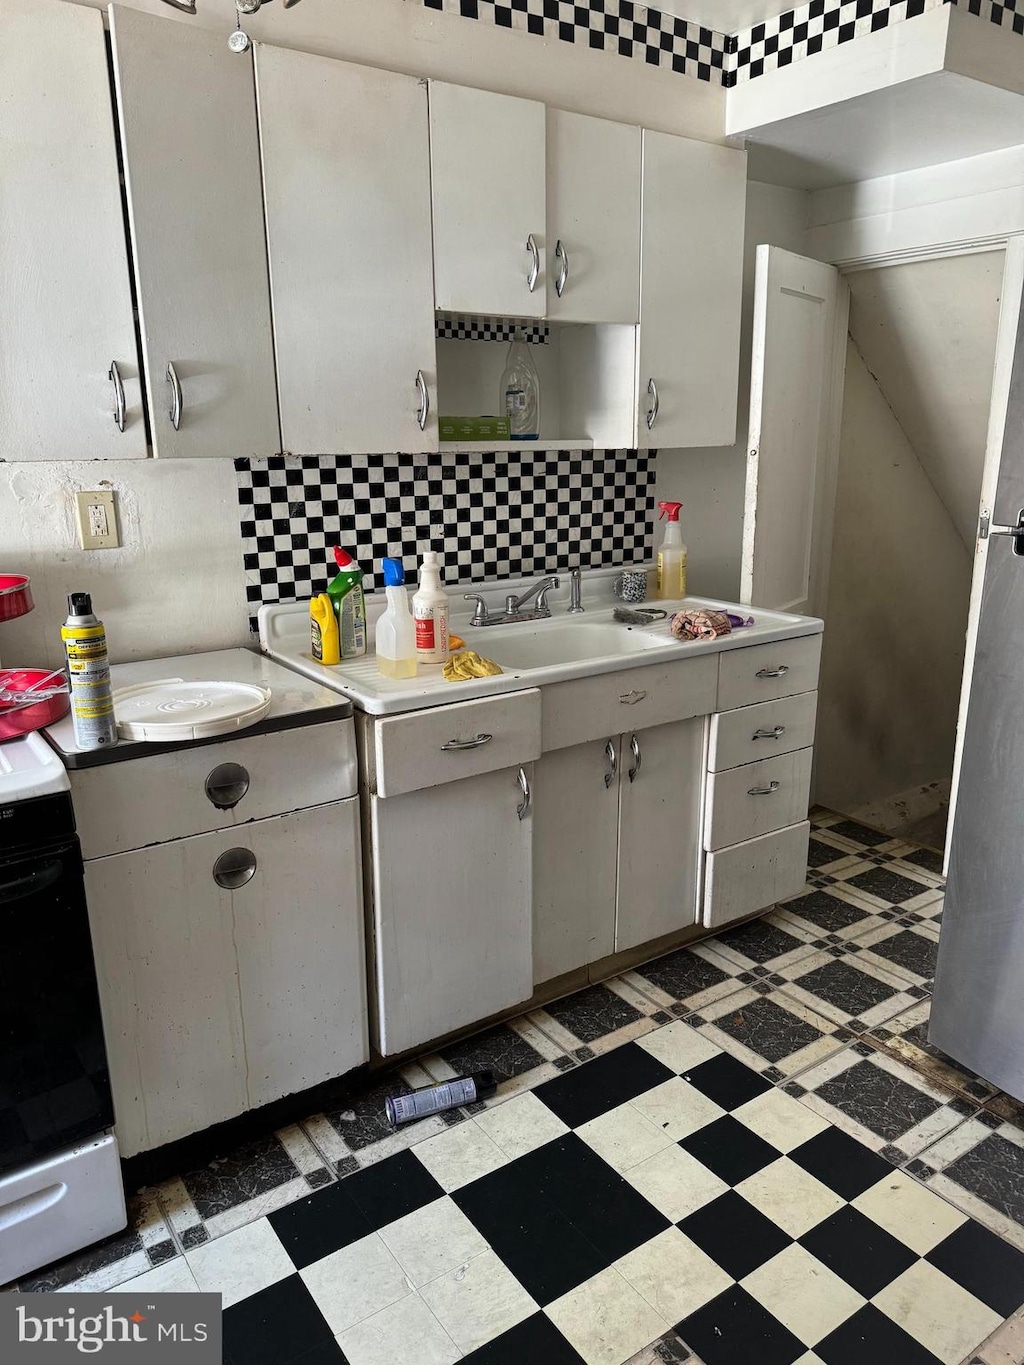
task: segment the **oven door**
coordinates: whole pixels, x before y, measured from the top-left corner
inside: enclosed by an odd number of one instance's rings
[[[113,1111],[92,947],[85,898],[82,861],[77,840],[72,838],[40,852],[0,859],[0,1173],[95,1135],[113,1124]]]

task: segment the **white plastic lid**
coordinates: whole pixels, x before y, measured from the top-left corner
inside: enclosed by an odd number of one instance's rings
[[[270,689],[243,682],[193,681],[171,678],[114,690],[113,698],[119,736],[127,741],[178,742],[224,734],[253,725],[265,717],[270,708],[272,695]]]

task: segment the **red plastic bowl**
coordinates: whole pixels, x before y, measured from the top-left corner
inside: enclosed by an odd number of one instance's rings
[[[30,585],[30,579],[23,575],[0,574],[0,622],[16,619],[33,610],[34,605]]]
[[[51,682],[42,687],[40,701],[26,705],[0,700],[0,743],[53,724],[67,714],[70,707],[70,696],[67,688],[50,696],[44,695],[53,687],[59,685],[62,675],[52,677],[52,671],[43,669],[0,669],[0,688],[15,691],[27,690],[51,676]]]

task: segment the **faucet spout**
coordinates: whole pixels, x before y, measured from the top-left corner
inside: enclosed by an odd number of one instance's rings
[[[518,598],[510,596],[507,601],[507,615],[512,616],[523,612],[530,602],[536,599],[536,609],[539,614],[551,614],[546,599],[548,592],[559,587],[560,583],[559,577],[555,575],[549,575],[532,586]]]

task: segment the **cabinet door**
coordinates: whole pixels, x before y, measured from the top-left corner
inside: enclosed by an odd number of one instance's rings
[[[533,816],[520,788],[519,773],[532,784],[532,766],[523,768],[508,768],[430,789],[388,798],[372,797],[374,918],[380,1053],[395,1055],[526,1000],[532,993],[531,897]]]
[[[704,717],[642,730],[622,737],[622,770],[620,778],[620,823],[615,950],[622,950],[694,924],[698,921],[701,850],[701,813],[704,772]]]
[[[562,321],[637,324],[639,311],[641,130],[637,127],[554,109],[547,109],[547,211],[549,262],[547,297],[548,317]]]
[[[0,11],[0,367],[0,458],[5,460],[145,457],[146,441],[102,16],[93,10],[50,0],[5,0]],[[123,432],[114,422],[118,396],[110,371],[120,376],[124,394]]]
[[[152,17],[137,10],[111,5],[111,28],[126,185],[154,452],[159,456],[266,456],[280,450],[261,181],[251,52],[237,55],[228,49],[223,32]]]
[[[745,204],[745,152],[644,129],[643,138],[640,341],[638,351],[638,437],[640,449],[732,445],[736,430]]]
[[[545,177],[545,106],[539,102],[432,81],[429,88],[436,308],[443,310],[517,317],[543,317],[546,308]]]
[[[617,856],[619,736],[606,742],[598,741],[547,752],[535,766],[534,829],[533,951],[535,983],[544,982],[612,953],[615,945],[615,880]]]
[[[436,387],[427,87],[417,79],[303,53],[261,45],[256,58],[270,265],[283,444],[292,453],[437,450]]]

